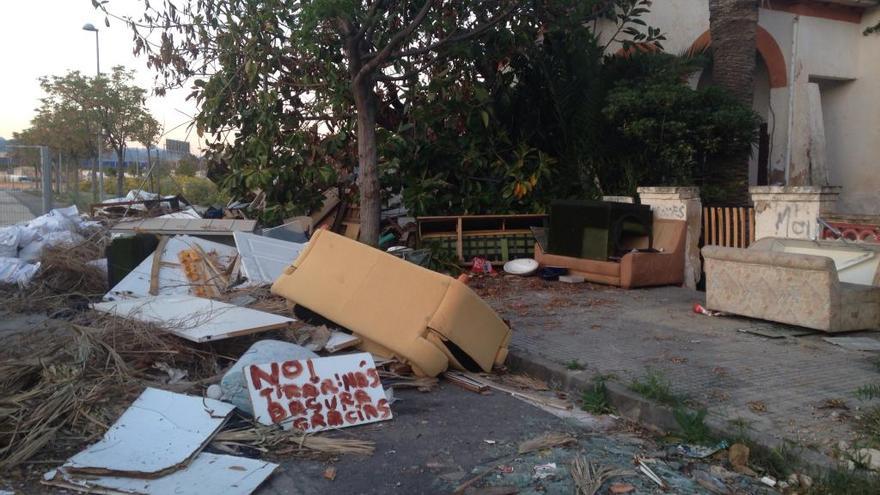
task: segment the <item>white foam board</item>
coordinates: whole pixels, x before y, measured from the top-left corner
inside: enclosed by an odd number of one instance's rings
[[[297,257],[307,244],[303,244],[285,241],[244,232],[233,232],[234,237],[241,259],[242,272],[251,284],[262,285],[271,285]]]
[[[282,316],[212,300],[188,295],[172,295],[168,296],[151,296],[135,299],[127,299],[92,304],[93,309],[125,318],[155,324],[168,332],[194,342],[204,342],[286,327],[295,320]]]
[[[180,394],[148,387],[110,428],[101,440],[70,458],[62,467],[69,472],[148,477],[157,477],[178,469],[194,457],[203,448],[226,421],[234,406],[225,402]]]
[[[156,479],[110,476],[78,476],[63,469],[53,470],[44,476],[44,484],[86,492],[97,493],[155,495],[203,495],[207,494],[248,495],[257,489],[272,473],[279,465],[259,460],[233,456],[201,453],[185,468]]]
[[[221,219],[160,218],[149,218],[120,221],[111,227],[111,233],[149,233],[173,235],[178,234],[201,235],[221,235],[228,236],[235,231],[252,232],[256,225],[256,220]]]

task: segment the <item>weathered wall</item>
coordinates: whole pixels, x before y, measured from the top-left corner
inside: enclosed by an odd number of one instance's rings
[[[803,70],[803,81],[816,82],[820,85],[826,140],[826,160],[832,184],[842,186],[839,212],[880,215],[880,94],[880,34],[866,37],[861,34],[864,28],[880,21],[880,6],[865,11],[861,24],[802,15],[797,20],[797,58]],[[789,96],[792,85],[791,68],[796,15],[788,12],[760,9],[758,24],[770,33],[781,51],[785,62],[787,86],[774,88],[764,87],[760,67],[755,97],[756,109],[768,123],[771,140],[771,182],[783,183],[789,158]],[[708,1],[704,0],[668,0],[654,4],[644,21],[665,31],[668,39],[663,44],[668,53],[681,53],[690,48],[694,41],[709,29]],[[808,117],[795,108],[793,127],[803,130],[809,126],[798,126],[797,122]],[[757,180],[754,164],[749,172],[752,184]],[[616,51],[620,46],[611,46],[608,50]]]
[[[839,188],[833,187],[793,186],[753,186],[750,190],[755,210],[755,239],[774,237],[810,239],[818,238],[821,231],[817,219],[835,211]]]

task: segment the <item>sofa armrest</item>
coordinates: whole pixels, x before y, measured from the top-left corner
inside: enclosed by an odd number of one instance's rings
[[[836,272],[833,260],[828,257],[803,254],[788,253],[760,250],[714,246],[704,246],[701,251],[704,259],[735,262],[804,270],[827,271]]]
[[[683,283],[684,277],[684,257],[683,252],[653,253],[641,252],[632,252],[624,255],[621,260],[621,287],[626,289],[637,287],[664,285],[679,285]]]

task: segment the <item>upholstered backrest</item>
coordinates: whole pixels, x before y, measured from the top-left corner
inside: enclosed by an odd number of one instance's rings
[[[684,250],[687,227],[686,222],[682,220],[660,219],[655,218],[653,222],[653,228],[652,232],[653,238],[653,248],[667,252],[678,252]]]
[[[490,371],[498,355],[505,355],[510,330],[491,308],[466,286],[450,277],[423,268],[363,244],[325,230],[320,230],[313,235],[308,247],[272,286],[272,291],[327,318],[408,361],[421,373],[433,376],[445,370],[452,354],[441,342],[444,338],[451,342],[483,370]],[[461,367],[459,360],[451,360],[454,366]],[[436,338],[427,339],[432,332]]]

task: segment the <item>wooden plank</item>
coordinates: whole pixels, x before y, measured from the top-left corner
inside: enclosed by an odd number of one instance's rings
[[[91,305],[95,310],[128,319],[155,324],[165,331],[194,342],[204,342],[288,327],[295,320],[277,315],[207,299],[186,295],[173,295],[169,296],[149,296],[140,298],[98,303]]]
[[[162,260],[169,237],[167,236],[160,236],[159,242],[156,249],[153,254],[152,259],[152,264],[150,274],[150,283],[149,294],[154,296],[158,295],[159,285],[159,275],[162,264]]]
[[[742,238],[742,247],[747,247],[749,243],[748,241],[747,222],[747,217],[749,208],[741,208],[740,217],[740,230]]]
[[[724,246],[730,246],[730,215],[731,215],[729,207],[724,207]]]
[[[206,219],[162,218],[151,218],[147,219],[121,221],[111,227],[111,232],[118,233],[126,233],[141,232],[161,234],[215,235],[231,235],[235,231],[252,232],[256,225],[256,220]]]
[[[733,240],[732,247],[740,247],[739,240],[740,237],[738,228],[740,216],[740,212],[741,208],[733,208],[733,217],[731,222],[732,226],[733,236]]]
[[[716,210],[715,206],[710,208],[711,218],[711,245],[717,245],[717,240],[716,217]]]
[[[750,207],[749,212],[749,245],[755,241],[755,209]]]
[[[466,375],[458,371],[448,370],[443,373],[444,378],[456,385],[467,390],[477,393],[481,393],[489,390],[489,386],[470,378]]]

